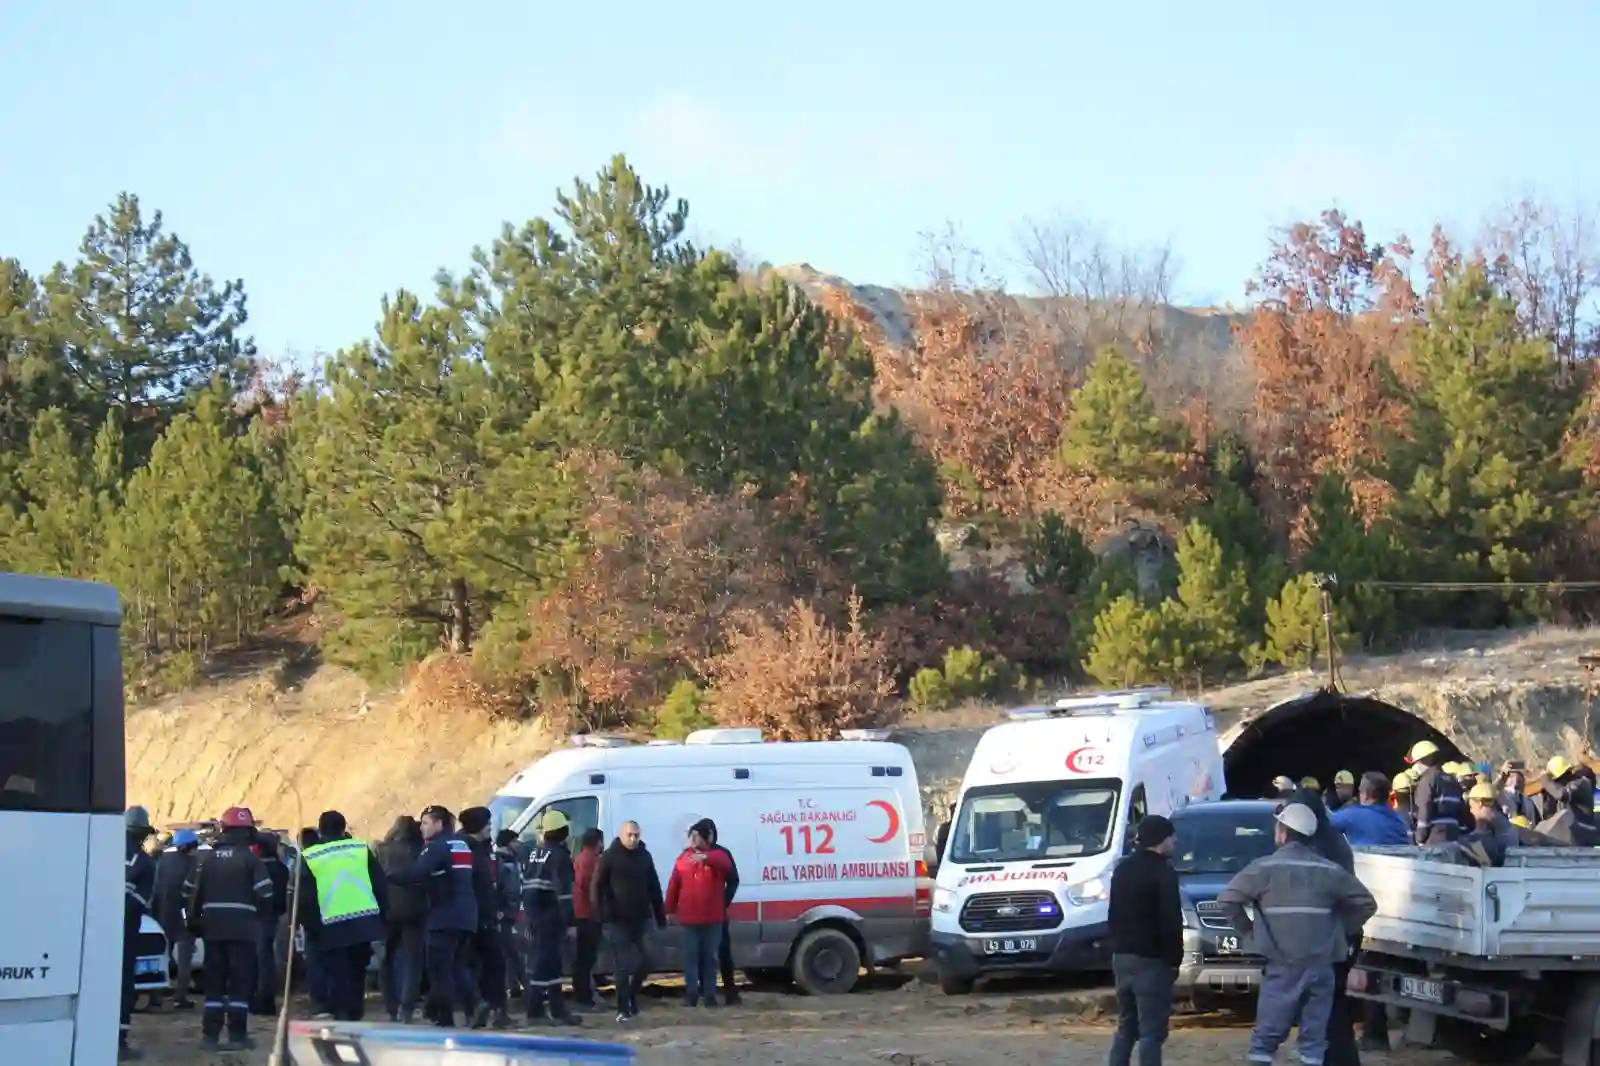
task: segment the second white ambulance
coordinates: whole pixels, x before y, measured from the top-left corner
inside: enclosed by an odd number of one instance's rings
[[[949,995],[969,992],[977,977],[1001,971],[1109,969],[1108,893],[1112,866],[1133,846],[1133,828],[1145,814],[1168,814],[1190,803],[1221,798],[1226,786],[1213,716],[1202,704],[1170,700],[1166,690],[1143,690],[1065,699],[1052,706],[1011,711],[1011,721],[988,730],[978,743],[963,780],[954,820],[937,870],[931,938],[941,986]]]

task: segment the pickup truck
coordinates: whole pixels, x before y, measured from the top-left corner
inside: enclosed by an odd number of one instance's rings
[[[1485,1064],[1521,1062],[1540,1044],[1567,1066],[1600,1066],[1600,850],[1573,848],[1512,848],[1503,867],[1482,868],[1450,862],[1413,847],[1355,848],[1355,872],[1377,899],[1378,913],[1365,925],[1365,940],[1348,985],[1351,996],[1380,1002],[1409,1014],[1406,1042],[1425,1045],[1437,1042],[1465,1061]]]

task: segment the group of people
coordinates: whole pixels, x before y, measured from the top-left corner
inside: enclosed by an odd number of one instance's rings
[[[184,828],[152,847],[155,832],[143,807],[128,809],[122,1058],[138,1058],[128,1041],[133,1000],[134,936],[145,913],[157,918],[169,938],[178,972],[174,1007],[187,1008],[195,940],[205,945],[203,1039],[207,1048],[249,1048],[248,1014],[275,1014],[280,975],[275,948],[279,923],[291,911],[290,890],[299,879],[292,911],[304,936],[306,971],[313,1008],[322,1018],[362,1020],[373,948],[383,945],[380,985],[389,1019],[454,1027],[458,1011],[471,1027],[511,1028],[510,1001],[523,1001],[526,1024],[580,1025],[562,987],[570,968],[573,1005],[593,1010],[600,1005],[595,971],[604,945],[611,949],[616,1019],[623,1024],[639,1015],[639,994],[650,968],[646,945],[649,929],[675,923],[681,931],[687,1004],[716,1007],[719,969],[724,1002],[737,1003],[727,913],[740,885],[737,865],[710,818],[692,824],[664,889],[637,822],[625,822],[608,846],[600,829],[585,829],[573,854],[568,818],[556,809],[544,810],[527,841],[509,829],[494,833],[489,809],[429,806],[416,818],[402,815],[375,847],[350,833],[343,814],[329,810],[300,834],[300,867],[293,875],[280,856],[278,835],[260,829],[248,808],[229,808],[209,841]]]
[[[1216,897],[1232,926],[1265,961],[1247,1059],[1270,1064],[1292,1029],[1298,1029],[1298,1057],[1305,1066],[1358,1066],[1360,1049],[1389,1050],[1387,1014],[1381,1003],[1367,1003],[1359,1041],[1345,985],[1367,921],[1377,912],[1374,897],[1355,875],[1352,846],[1449,845],[1429,850],[1484,865],[1502,865],[1508,848],[1525,844],[1592,842],[1594,831],[1594,770],[1559,756],[1549,760],[1541,777],[1531,780],[1523,763],[1508,759],[1494,775],[1488,767],[1447,760],[1434,742],[1425,740],[1413,745],[1393,783],[1384,773],[1339,771],[1326,794],[1314,778],[1274,780],[1276,850],[1243,868]],[[1135,830],[1136,851],[1115,868],[1109,894],[1111,938],[1119,1020],[1109,1057],[1110,1066],[1130,1066],[1136,1045],[1141,1066],[1160,1066],[1183,948],[1183,920],[1177,875],[1169,861],[1175,846],[1175,828],[1169,819],[1153,814],[1142,819]]]

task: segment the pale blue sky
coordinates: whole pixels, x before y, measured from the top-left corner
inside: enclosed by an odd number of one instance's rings
[[[1063,212],[1094,220],[1123,242],[1171,241],[1182,262],[1179,296],[1196,303],[1238,299],[1275,226],[1336,201],[1381,236],[1402,229],[1421,239],[1434,219],[1466,227],[1495,204],[1531,188],[1559,201],[1600,198],[1596,73],[1600,4],[1590,0],[1426,2],[1014,3],[748,3],[322,2],[237,3],[13,0],[0,6],[0,251],[40,270],[72,253],[88,220],[123,188],[161,210],[210,274],[246,280],[254,332],[264,353],[334,348],[368,335],[382,293],[402,285],[425,289],[438,266],[459,267],[502,223],[548,212],[554,189],[624,149],[647,178],[691,199],[696,231],[777,263],[803,261],[856,280],[892,284],[916,280],[918,233],[955,220],[975,243],[1003,251],[1022,218]]]

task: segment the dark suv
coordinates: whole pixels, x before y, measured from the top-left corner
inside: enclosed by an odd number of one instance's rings
[[[1258,989],[1264,959],[1249,953],[1216,902],[1217,895],[1241,868],[1274,851],[1276,801],[1225,800],[1192,805],[1176,811],[1171,817],[1178,835],[1172,860],[1179,877],[1184,926],[1184,954],[1175,992],[1179,996],[1198,1000],[1224,999],[1252,994]]]

